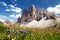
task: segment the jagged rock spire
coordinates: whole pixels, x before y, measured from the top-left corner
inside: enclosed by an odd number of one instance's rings
[[[37,8],[34,7],[36,6],[32,4],[30,7],[30,10],[33,11]]]
[[[27,23],[32,21],[33,20],[39,21],[44,18],[46,18],[46,20],[50,19],[54,19],[55,21],[55,16],[53,14],[53,17],[51,13],[48,13],[48,11],[44,9],[39,9],[39,10],[35,8],[36,7],[32,4],[30,7],[30,10],[28,10],[24,9],[22,13],[22,17],[20,19],[20,16],[17,20],[17,23],[26,23],[27,21]]]
[[[21,18],[19,17],[18,16],[17,23],[21,23]]]

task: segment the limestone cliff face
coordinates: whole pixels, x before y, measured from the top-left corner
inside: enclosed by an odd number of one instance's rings
[[[55,15],[52,13],[50,13],[44,9],[36,9],[34,5],[31,5],[30,8],[30,10],[26,10],[24,9],[22,13],[22,17],[17,19],[18,20],[17,23],[28,23],[32,21],[33,20],[39,21],[43,18],[46,17],[45,20],[51,19],[55,20]]]

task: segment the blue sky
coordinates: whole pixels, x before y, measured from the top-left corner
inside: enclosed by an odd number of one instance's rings
[[[28,10],[31,4],[34,4],[35,5],[37,9],[42,8],[47,9],[47,11],[51,12],[55,12],[56,14],[60,14],[60,10],[59,12],[60,8],[60,0],[0,0],[0,21],[3,20],[1,21],[7,20],[11,20],[16,21],[16,19],[20,16],[21,18],[22,11],[23,9],[27,9]]]

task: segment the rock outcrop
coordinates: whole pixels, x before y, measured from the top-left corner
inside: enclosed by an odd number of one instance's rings
[[[24,9],[22,13],[22,17],[20,19],[19,17],[17,23],[23,24],[25,26],[30,26],[32,29],[33,25],[35,27],[41,27],[39,28],[48,27],[52,27],[57,25],[56,22],[56,15],[53,14],[55,13],[50,13],[44,9],[36,9],[34,5],[31,5],[30,8],[30,10],[26,10]]]
[[[17,23],[28,23],[32,21],[33,20],[39,21],[43,18],[46,17],[46,20],[51,19],[55,19],[55,15],[52,13],[47,13],[49,12],[44,9],[36,9],[34,5],[31,5],[30,8],[30,10],[25,10],[24,8],[21,19],[19,16]]]
[[[38,28],[36,27],[41,28],[52,27],[56,27],[57,26],[56,23],[57,25],[56,20],[51,20],[53,19],[45,20],[43,19],[39,21],[39,22],[35,20],[34,20],[31,22],[25,25],[26,26],[30,28]]]

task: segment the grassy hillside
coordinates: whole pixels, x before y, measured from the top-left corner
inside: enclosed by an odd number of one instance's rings
[[[35,28],[29,28],[17,27],[8,27],[4,25],[0,24],[0,40],[60,40],[60,28],[47,28],[43,29]]]

